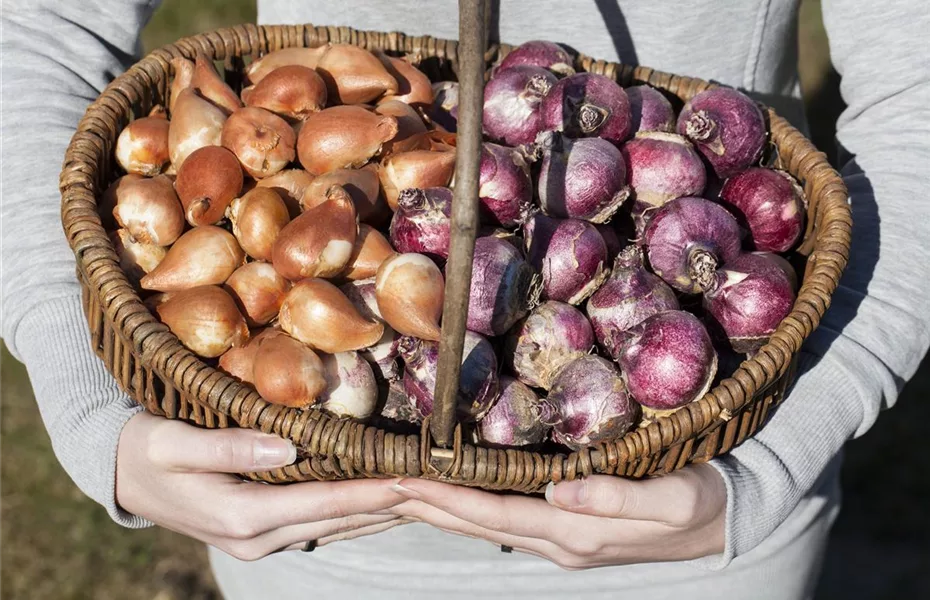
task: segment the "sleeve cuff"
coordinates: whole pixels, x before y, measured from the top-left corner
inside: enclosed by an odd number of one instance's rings
[[[115,522],[127,528],[140,528],[153,525],[148,520],[124,511],[116,502],[116,467],[118,443],[123,426],[130,418],[143,409],[118,387],[117,383],[91,349],[89,332],[78,294],[41,303],[25,315],[16,331],[15,342],[29,375],[40,411],[58,460],[81,491],[104,507]]]

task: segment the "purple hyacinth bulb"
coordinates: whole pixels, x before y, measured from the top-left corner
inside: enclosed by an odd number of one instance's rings
[[[597,289],[608,275],[607,247],[598,230],[590,223],[575,219],[555,219],[538,213],[529,219],[523,229],[528,261],[542,276],[543,298],[575,304],[579,304]]]
[[[571,75],[560,80],[545,97],[542,104],[542,112],[545,130],[561,131],[571,138],[600,137],[618,146],[632,134],[632,120],[629,100],[626,93],[617,82],[603,75],[585,72]]]
[[[793,177],[784,171],[758,167],[748,169],[728,179],[720,192],[720,199],[737,214],[743,218],[750,231],[753,244],[757,250],[775,252],[786,252],[795,246],[803,233],[804,217],[803,191]]]
[[[631,86],[625,89],[630,103],[633,133],[647,131],[674,132],[676,122],[674,110],[669,100],[658,90],[646,85]]]
[[[484,443],[508,447],[534,445],[544,442],[550,427],[540,421],[540,400],[530,388],[513,377],[503,375],[500,379],[500,395],[488,412],[478,423],[477,431],[479,439]]]

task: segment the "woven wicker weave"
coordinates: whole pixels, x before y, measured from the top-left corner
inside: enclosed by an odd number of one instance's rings
[[[193,57],[198,50],[225,62],[227,80],[237,86],[245,59],[288,46],[315,46],[329,41],[400,53],[418,53],[426,59],[421,67],[434,79],[455,74],[457,45],[454,41],[337,27],[244,25],[197,35],[155,51],[114,81],[88,109],[67,151],[60,182],[63,226],[76,257],[93,347],[122,387],[150,412],[212,428],[238,426],[255,428],[291,439],[300,448],[298,462],[287,467],[247,476],[270,483],[371,477],[420,476],[485,488],[537,492],[548,482],[600,473],[634,477],[667,472],[723,454],[756,432],[783,397],[801,344],[822,319],[847,260],[852,226],[846,188],[823,154],[783,119],[769,110],[772,143],[777,149],[778,165],[802,181],[809,204],[809,224],[799,255],[806,258],[806,270],[795,307],[761,351],[700,400],[612,442],[566,455],[484,448],[464,443],[458,427],[452,449],[435,448],[424,425],[420,435],[402,435],[327,415],[315,410],[300,411],[266,403],[255,391],[203,362],[152,316],[120,268],[117,256],[101,223],[97,205],[103,191],[118,174],[112,151],[119,133],[132,117],[145,115],[154,103],[164,103],[170,78],[169,60],[177,56]],[[575,68],[611,76],[625,86],[646,82],[685,101],[713,85],[701,80],[579,56]],[[489,65],[512,48],[495,44],[485,55]]]

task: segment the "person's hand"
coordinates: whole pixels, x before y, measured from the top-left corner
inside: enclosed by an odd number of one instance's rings
[[[407,478],[400,481],[396,490],[411,500],[390,510],[396,514],[420,520],[448,532],[479,538],[548,559],[566,569],[575,570],[602,566],[692,559],[719,553],[724,549],[726,494],[724,482],[716,470],[707,465],[697,465],[666,476],[637,481],[602,475],[551,485],[546,489],[546,500],[518,495],[500,495],[434,481]]]
[[[397,479],[315,482],[276,486],[244,481],[228,473],[269,470],[295,461],[296,451],[289,441],[249,429],[204,430],[178,421],[171,421],[141,412],[127,421],[120,438],[117,459],[116,500],[122,508],[162,526],[214,546],[241,560],[256,560],[279,550],[303,548],[307,541],[316,540],[318,547],[334,541],[380,532],[407,520],[384,511],[406,499],[391,490]]]

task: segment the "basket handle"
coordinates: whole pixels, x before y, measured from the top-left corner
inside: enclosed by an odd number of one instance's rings
[[[458,47],[459,109],[458,113],[455,185],[452,207],[450,247],[446,270],[445,292],[434,405],[430,425],[430,433],[436,444],[447,449],[452,443],[469,297],[475,241],[478,227],[478,196],[479,170],[482,135],[483,92],[489,8],[486,0],[459,0],[459,40]]]

